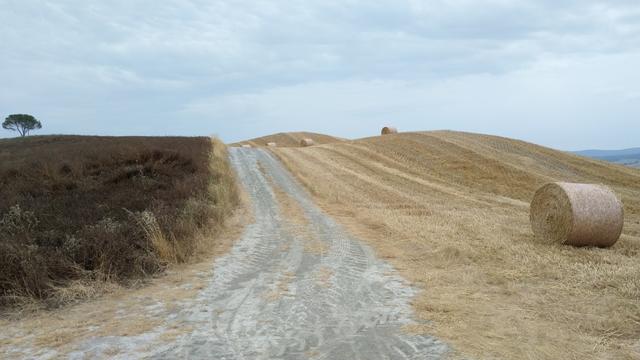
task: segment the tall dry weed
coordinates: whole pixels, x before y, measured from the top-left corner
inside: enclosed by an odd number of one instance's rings
[[[54,305],[95,295],[89,287],[104,288],[103,283],[127,284],[162,271],[168,264],[186,262],[204,251],[216,238],[226,219],[238,202],[238,193],[224,143],[217,139],[201,138],[122,138],[66,136],[45,136],[26,139],[0,140],[0,273],[0,305],[25,304],[32,299]]]

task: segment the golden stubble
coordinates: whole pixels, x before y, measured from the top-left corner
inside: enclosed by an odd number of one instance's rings
[[[505,138],[450,132],[431,132],[392,135],[302,149],[271,149],[310,191],[319,205],[355,235],[371,244],[380,257],[389,261],[412,283],[422,289],[413,304],[418,317],[431,321],[429,325],[411,326],[410,331],[436,335],[452,345],[459,357],[519,359],[589,359],[638,357],[638,339],[640,335],[640,284],[637,257],[640,253],[640,171],[595,161]],[[622,239],[610,249],[582,248],[545,244],[535,241],[529,223],[529,202],[538,186],[550,181],[566,181],[603,183],[614,188],[625,204],[626,221]]]
[[[253,147],[269,147],[268,143],[275,143],[275,147],[301,147],[301,140],[306,139],[312,139],[317,144],[322,144],[346,141],[343,139],[323,134],[307,132],[287,132],[285,133],[278,133],[231,144],[228,146],[236,146],[249,145]]]

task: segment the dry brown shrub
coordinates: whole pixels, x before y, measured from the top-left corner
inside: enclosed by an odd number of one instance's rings
[[[31,298],[43,300],[49,305],[56,305],[71,298],[92,296],[84,285],[75,297],[69,293],[81,283],[110,281],[125,284],[161,271],[170,263],[186,261],[202,248],[202,243],[214,238],[204,234],[215,234],[238,201],[234,175],[227,161],[226,148],[222,142],[208,138],[142,137],[41,136],[22,139],[0,140],[0,269],[0,305],[15,304]]]

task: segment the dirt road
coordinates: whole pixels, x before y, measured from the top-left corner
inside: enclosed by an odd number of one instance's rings
[[[428,359],[441,357],[448,349],[445,345],[430,337],[410,335],[402,330],[403,325],[412,324],[409,301],[414,291],[394,274],[390,267],[374,257],[371,250],[346,234],[332,219],[315,206],[306,193],[277,160],[264,150],[233,148],[231,154],[232,162],[252,202],[255,222],[247,227],[245,234],[228,255],[221,258],[215,264],[214,277],[205,294],[211,299],[201,311],[209,314],[208,321],[191,334],[182,338],[176,346],[156,356],[157,358],[274,359]],[[276,191],[283,191],[298,205],[307,221],[301,224],[282,212]],[[313,248],[307,242],[316,242]]]
[[[409,334],[403,326],[413,324],[410,301],[415,291],[403,282],[390,266],[375,258],[371,250],[344,232],[342,228],[314,204],[307,193],[269,152],[258,149],[231,148],[231,159],[252,206],[253,219],[228,253],[217,258],[212,267],[191,269],[192,274],[174,274],[157,284],[133,294],[122,293],[120,297],[108,298],[16,323],[0,323],[0,357],[51,359],[58,358],[167,359],[437,359],[447,352],[447,346],[434,338]]]

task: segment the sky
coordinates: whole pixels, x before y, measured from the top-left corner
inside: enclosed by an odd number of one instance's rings
[[[43,122],[42,134],[160,135],[217,135],[229,142],[285,131],[313,131],[349,138],[376,136],[383,125],[393,125],[402,131],[446,129],[485,133],[517,138],[564,150],[592,148],[612,149],[640,146],[640,0],[341,0],[307,0],[263,1],[259,0],[67,1],[0,0],[0,117],[15,113],[29,113]],[[0,138],[16,135],[0,129]]]

